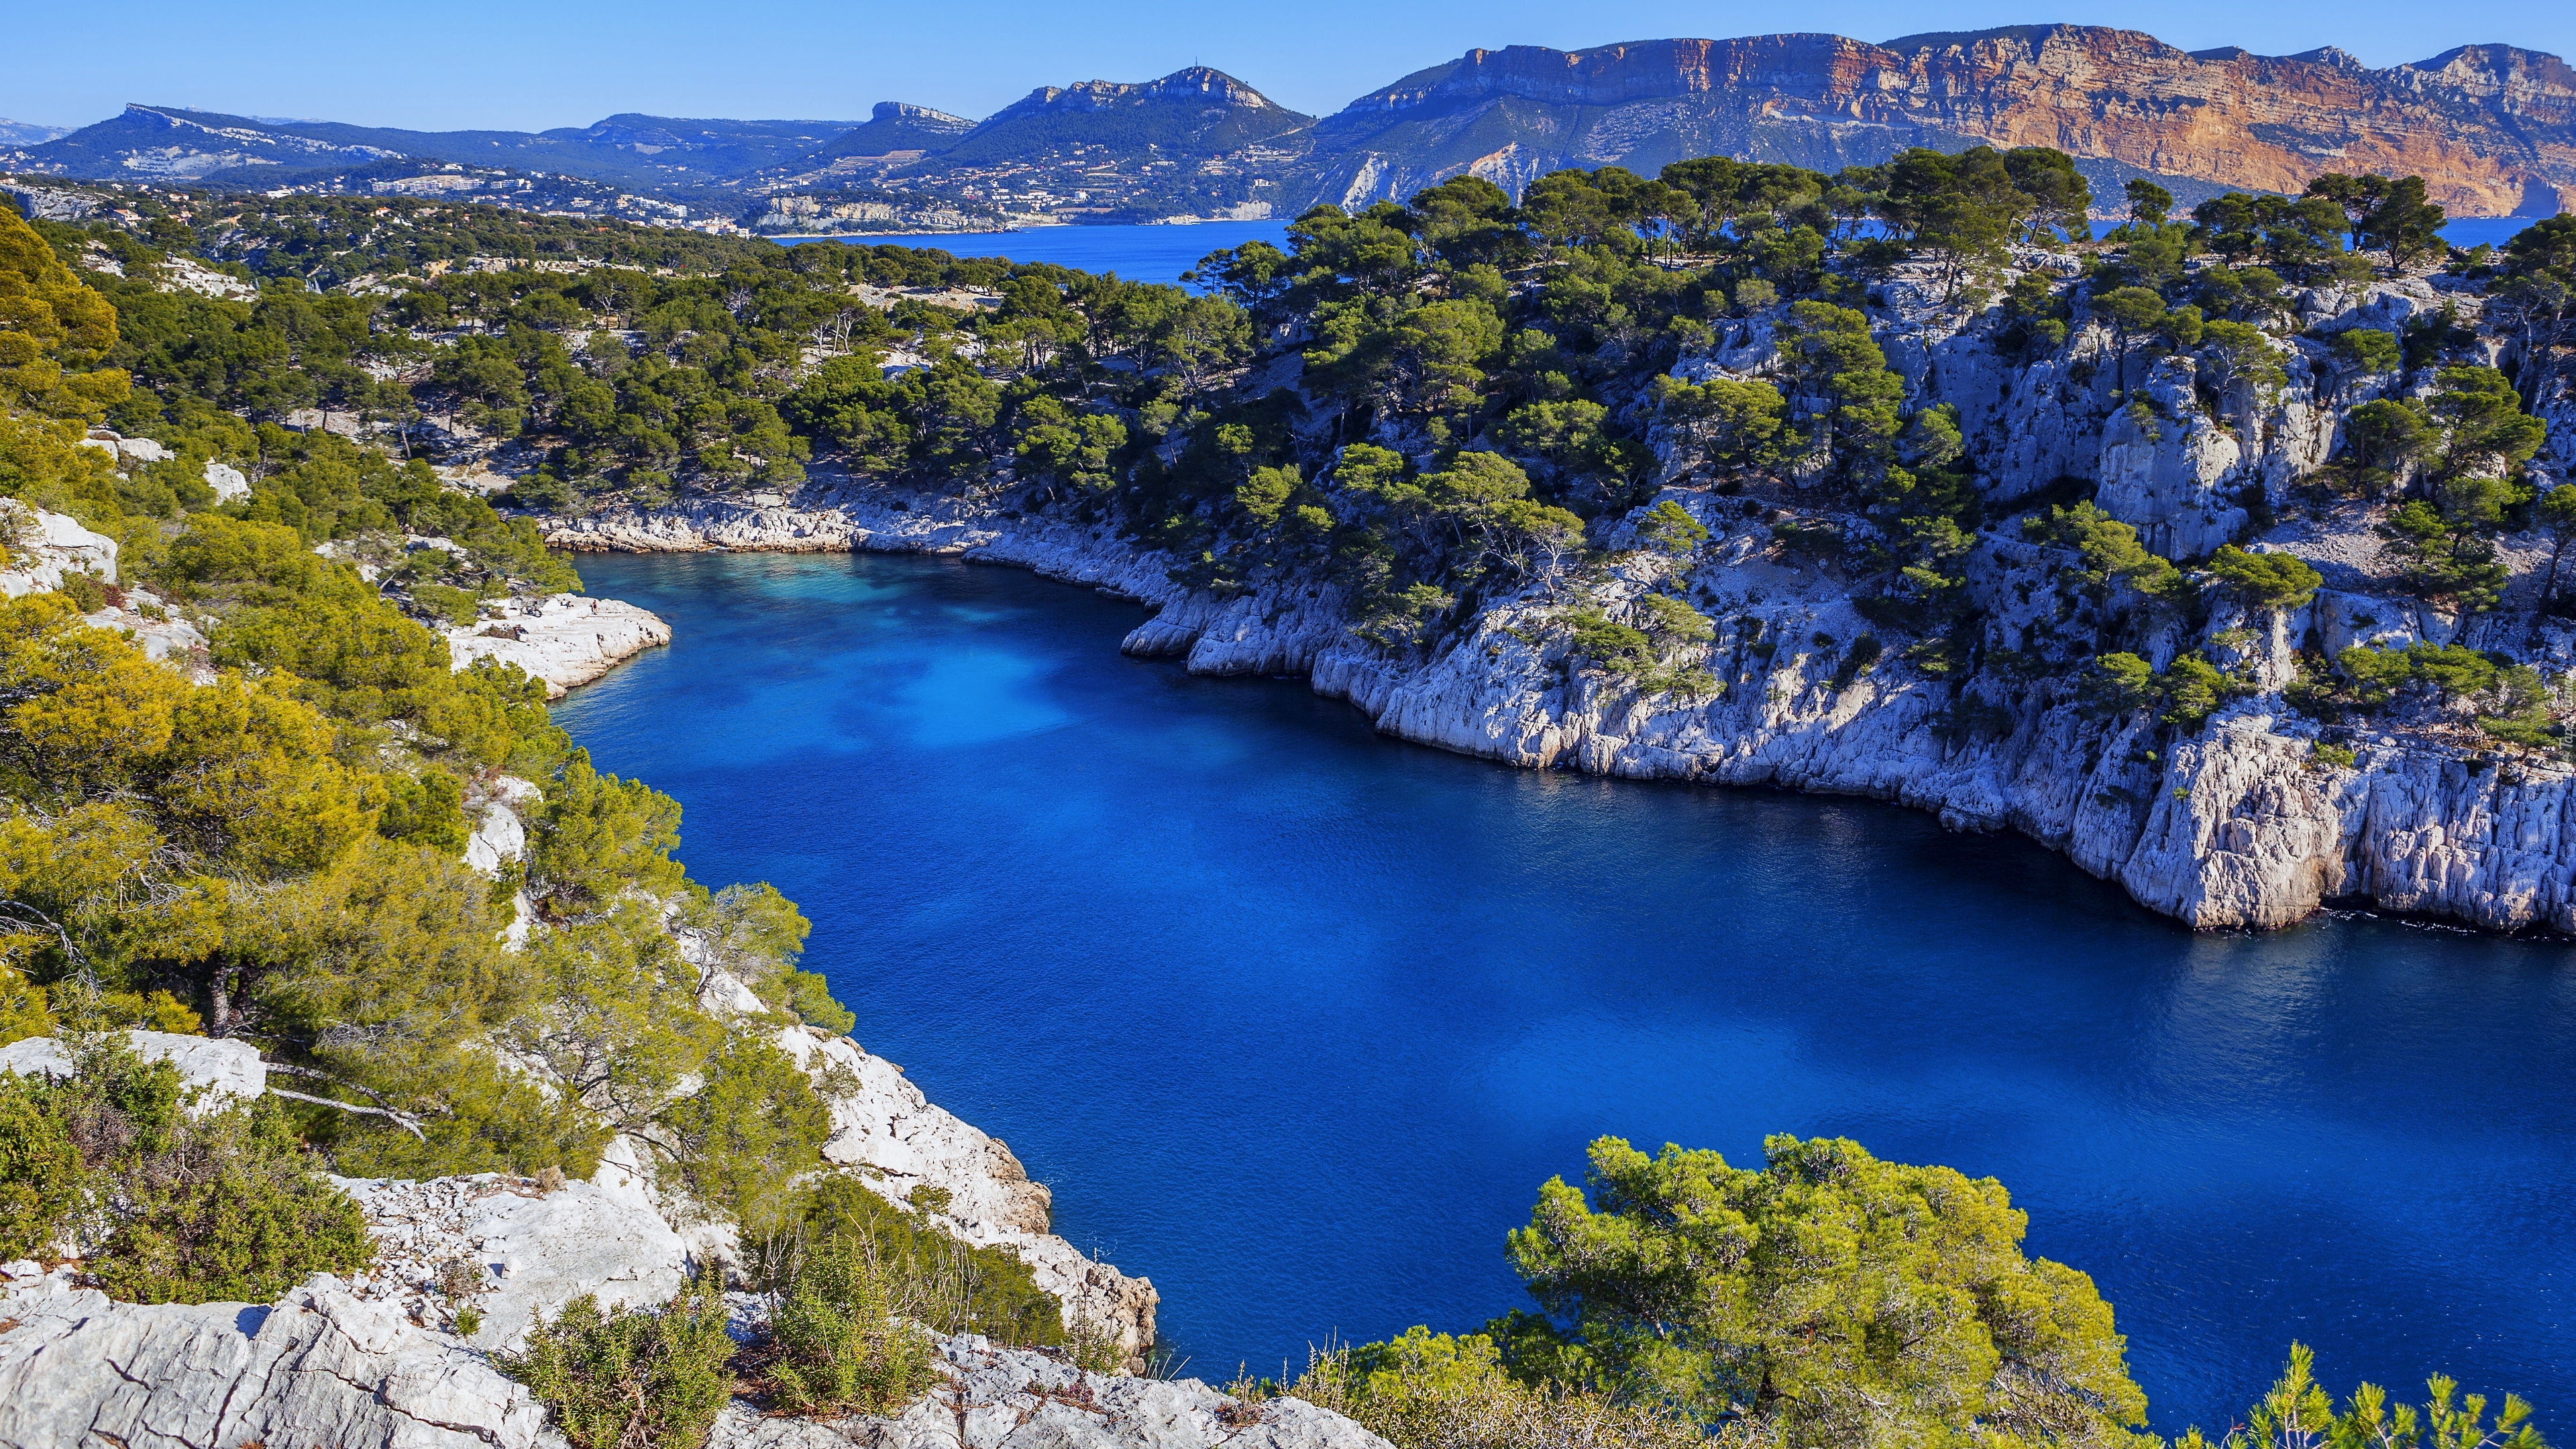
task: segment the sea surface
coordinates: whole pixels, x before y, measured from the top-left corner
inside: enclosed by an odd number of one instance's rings
[[[1287,219],[1253,222],[1045,227],[1009,232],[871,236],[843,239],[859,245],[886,244],[944,250],[962,258],[1001,257],[1020,262],[1047,263],[1095,273],[1113,272],[1127,281],[1172,284],[1212,251],[1256,240],[1287,248]],[[2455,220],[2443,229],[2443,235],[2455,245],[2501,244],[2533,222],[2529,217]],[[2096,231],[2106,231],[2115,223],[2101,222]]]
[[[1288,680],[1204,679],[1116,652],[1141,609],[1018,571],[912,556],[584,557],[588,587],[661,613],[677,638],[570,697],[557,715],[604,769],[645,778],[685,804],[683,857],[700,881],[771,880],[815,921],[807,958],[858,1016],[857,1039],[903,1066],[932,1099],[1004,1140],[1055,1193],[1059,1232],[1161,1289],[1161,1327],[1194,1376],[1301,1366],[1309,1343],[1474,1325],[1525,1302],[1502,1249],[1550,1174],[1577,1175],[1594,1136],[1712,1148],[1756,1166],[1766,1133],[1847,1135],[1883,1157],[1999,1177],[2030,1216],[2028,1249],[2089,1271],[2114,1305],[2159,1429],[2227,1425],[2300,1339],[2339,1388],[2366,1377],[2411,1394],[2436,1369],[2481,1392],[2524,1392],[2558,1438],[2576,1430],[2576,947],[2349,916],[2266,935],[2191,935],[2020,837],[1947,834],[1926,814],[1879,803],[1519,771],[1378,737],[1359,713]]]
[[[945,251],[960,258],[998,257],[1021,263],[1046,263],[1094,273],[1113,273],[1130,282],[1173,284],[1212,251],[1260,239],[1286,249],[1288,219],[1270,221],[1039,227],[1007,232],[864,236],[836,239],[853,245],[892,245]]]

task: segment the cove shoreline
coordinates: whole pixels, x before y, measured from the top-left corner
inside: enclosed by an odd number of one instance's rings
[[[2553,850],[2487,852],[2443,827],[2461,815],[2501,815],[2495,800],[2452,801],[2460,765],[2388,740],[2356,769],[2317,775],[2297,734],[2274,729],[2274,718],[2239,706],[2171,750],[2172,799],[2157,798],[2134,835],[2104,829],[2098,784],[2117,748],[2140,749],[2133,726],[2102,742],[2061,726],[1951,751],[1923,682],[1866,675],[1855,688],[1823,691],[1803,652],[1765,661],[1763,702],[1750,711],[1728,699],[1682,719],[1608,680],[1580,676],[1513,626],[1560,601],[1550,598],[1496,600],[1429,659],[1393,660],[1350,636],[1338,589],[1312,580],[1271,579],[1229,599],[1173,582],[1170,556],[1120,536],[1114,527],[1055,518],[1022,490],[974,500],[915,492],[817,469],[800,491],[537,519],[547,545],[573,552],[916,553],[1022,569],[1150,609],[1120,645],[1129,657],[1180,659],[1192,674],[1288,677],[1361,710],[1379,734],[1515,767],[1880,800],[1931,812],[1951,831],[2015,831],[2128,892],[2141,906],[2197,931],[2288,927],[2321,910],[2346,910],[2548,941],[2576,934],[2576,904],[2507,889]],[[2433,820],[2372,822],[2366,787],[2389,775]],[[1802,631],[1830,610],[1792,581],[1771,610]],[[1998,567],[2035,567],[2024,545],[1996,542]],[[2557,771],[2522,793],[2565,794],[2573,781]],[[1607,589],[1641,589],[1649,583],[1614,567]]]

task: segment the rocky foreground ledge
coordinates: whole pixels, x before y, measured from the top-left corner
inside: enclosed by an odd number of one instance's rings
[[[0,1441],[17,1449],[249,1449],[284,1444],[399,1449],[533,1449],[563,1444],[526,1388],[498,1372],[484,1354],[324,1275],[272,1305],[143,1306],[114,1303],[93,1290],[11,1285],[0,1340]],[[999,1449],[1006,1441],[1076,1449],[1386,1449],[1386,1442],[1341,1415],[1287,1397],[1246,1404],[1199,1383],[1087,1372],[1044,1352],[997,1348],[980,1336],[958,1335],[939,1344],[940,1384],[898,1414],[826,1421],[770,1415],[739,1397],[717,1418],[708,1449]]]
[[[426,1180],[341,1180],[364,1211],[378,1251],[368,1273],[347,1279],[321,1274],[272,1304],[138,1305],[78,1285],[80,1265],[0,1264],[0,1447],[28,1449],[248,1449],[252,1446],[373,1446],[377,1449],[508,1449],[561,1443],[526,1390],[493,1367],[491,1355],[524,1348],[530,1328],[584,1294],[609,1307],[667,1302],[697,1263],[730,1251],[725,1229],[682,1226],[666,1214],[632,1144],[619,1141],[591,1180],[552,1185],[494,1174]],[[824,1424],[767,1417],[742,1401],[719,1424],[715,1445],[813,1443],[988,1447],[1035,1422],[1065,1445],[1205,1449],[1228,1440],[1285,1449],[1385,1449],[1351,1422],[1295,1402],[1245,1406],[1196,1384],[1086,1373],[1045,1352],[1000,1349],[965,1336],[943,1345],[946,1383],[899,1416]],[[924,1183],[949,1195],[935,1221],[967,1242],[1012,1250],[1072,1315],[1108,1330],[1136,1368],[1154,1337],[1154,1286],[1091,1258],[1049,1230],[1050,1197],[1004,1145],[929,1102],[895,1067],[844,1037],[791,1025],[778,1042],[810,1070],[839,1082],[826,1156],[898,1203]],[[135,1031],[132,1044],[222,1102],[266,1091],[266,1067],[244,1043]],[[59,1075],[72,1069],[54,1041],[34,1038],[0,1051],[0,1071]],[[480,1318],[471,1337],[454,1332],[460,1273]],[[732,1295],[742,1334],[755,1326],[761,1300]],[[720,975],[711,990],[741,990]]]
[[[1011,493],[972,502],[833,478],[777,503],[710,501],[542,521],[549,545],[587,551],[883,551],[943,554],[1018,566],[1144,604],[1154,611],[1123,643],[1132,656],[1181,658],[1193,673],[1305,676],[1319,694],[1349,700],[1389,735],[1519,766],[1867,796],[1933,810],[1953,829],[2016,829],[2193,928],[2284,927],[2337,900],[2448,918],[2491,929],[2576,931],[2576,771],[2535,761],[2504,769],[2475,765],[2441,742],[2391,733],[2355,737],[2349,766],[2322,759],[2319,726],[2283,708],[2277,692],[2238,701],[2159,760],[2149,721],[2094,723],[2065,707],[2031,707],[1987,730],[1959,731],[1937,683],[1890,665],[1841,680],[1827,639],[1854,640],[1872,629],[1833,579],[1782,560],[1766,525],[1702,491],[1667,491],[1713,533],[1694,561],[1631,553],[1582,602],[1613,609],[1675,582],[1712,615],[1759,619],[1775,652],[1744,649],[1711,662],[1730,686],[1721,698],[1693,703],[1645,696],[1597,672],[1572,670],[1540,616],[1563,598],[1493,604],[1464,635],[1426,658],[1395,658],[1352,637],[1333,591],[1318,583],[1270,585],[1225,598],[1172,582],[1173,559],[1117,535],[1048,518]],[[2274,691],[2295,677],[2297,643],[2314,629],[2331,648],[2443,638],[2442,621],[2406,601],[2330,590],[2267,621],[2244,618],[2243,662]],[[1977,546],[1978,599],[2013,630],[2036,624],[2061,555],[1991,538]]]

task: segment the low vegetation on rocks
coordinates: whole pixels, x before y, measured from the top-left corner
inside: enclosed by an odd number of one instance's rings
[[[576,1298],[551,1322],[539,1325],[523,1352],[503,1359],[502,1368],[523,1382],[549,1407],[555,1427],[578,1449],[691,1449],[703,1443],[717,1416],[735,1393],[730,1364],[734,1351],[720,1277],[712,1272],[693,1276],[676,1297],[658,1309],[601,1309],[593,1297]]]
[[[324,1176],[273,1097],[225,1106],[197,1102],[171,1063],[142,1061],[118,1032],[75,1032],[67,1038],[76,1071],[58,1080],[0,1073],[0,1258],[50,1257],[63,1244],[85,1245],[89,1276],[113,1297],[143,1303],[268,1302],[317,1272],[351,1274],[365,1268],[373,1252],[360,1208]]]

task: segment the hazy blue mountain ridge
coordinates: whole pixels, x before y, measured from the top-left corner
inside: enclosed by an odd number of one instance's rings
[[[1041,88],[980,122],[890,100],[865,121],[685,119],[629,114],[550,132],[424,132],[319,122],[272,122],[144,105],[72,134],[0,151],[0,169],[92,179],[156,179],[224,185],[348,185],[349,173],[399,159],[575,177],[729,217],[780,211],[779,199],[843,192],[858,181],[919,198],[920,207],[968,205],[1024,221],[1135,221],[1194,215],[1286,215],[1321,200],[1356,207],[1470,172],[1514,190],[1559,167],[1619,164],[1649,176],[1671,161],[1716,154],[1827,169],[1878,162],[1909,146],[2047,145],[2074,155],[2106,197],[2131,175],[2155,175],[2186,201],[2226,188],[2294,192],[2325,169],[2423,175],[2434,198],[2459,216],[2549,215],[2576,204],[2576,72],[2557,56],[2501,45],[2463,46],[2417,63],[2372,70],[2335,47],[2272,58],[2229,47],[2187,53],[2140,32],[2068,25],[2026,25],[1971,32],[1928,32],[1877,45],[1827,33],[1634,41],[1570,52],[1528,45],[1476,51],[1405,76],[1318,120],[1275,104],[1239,78],[1202,66],[1137,85],[1099,80]]]

